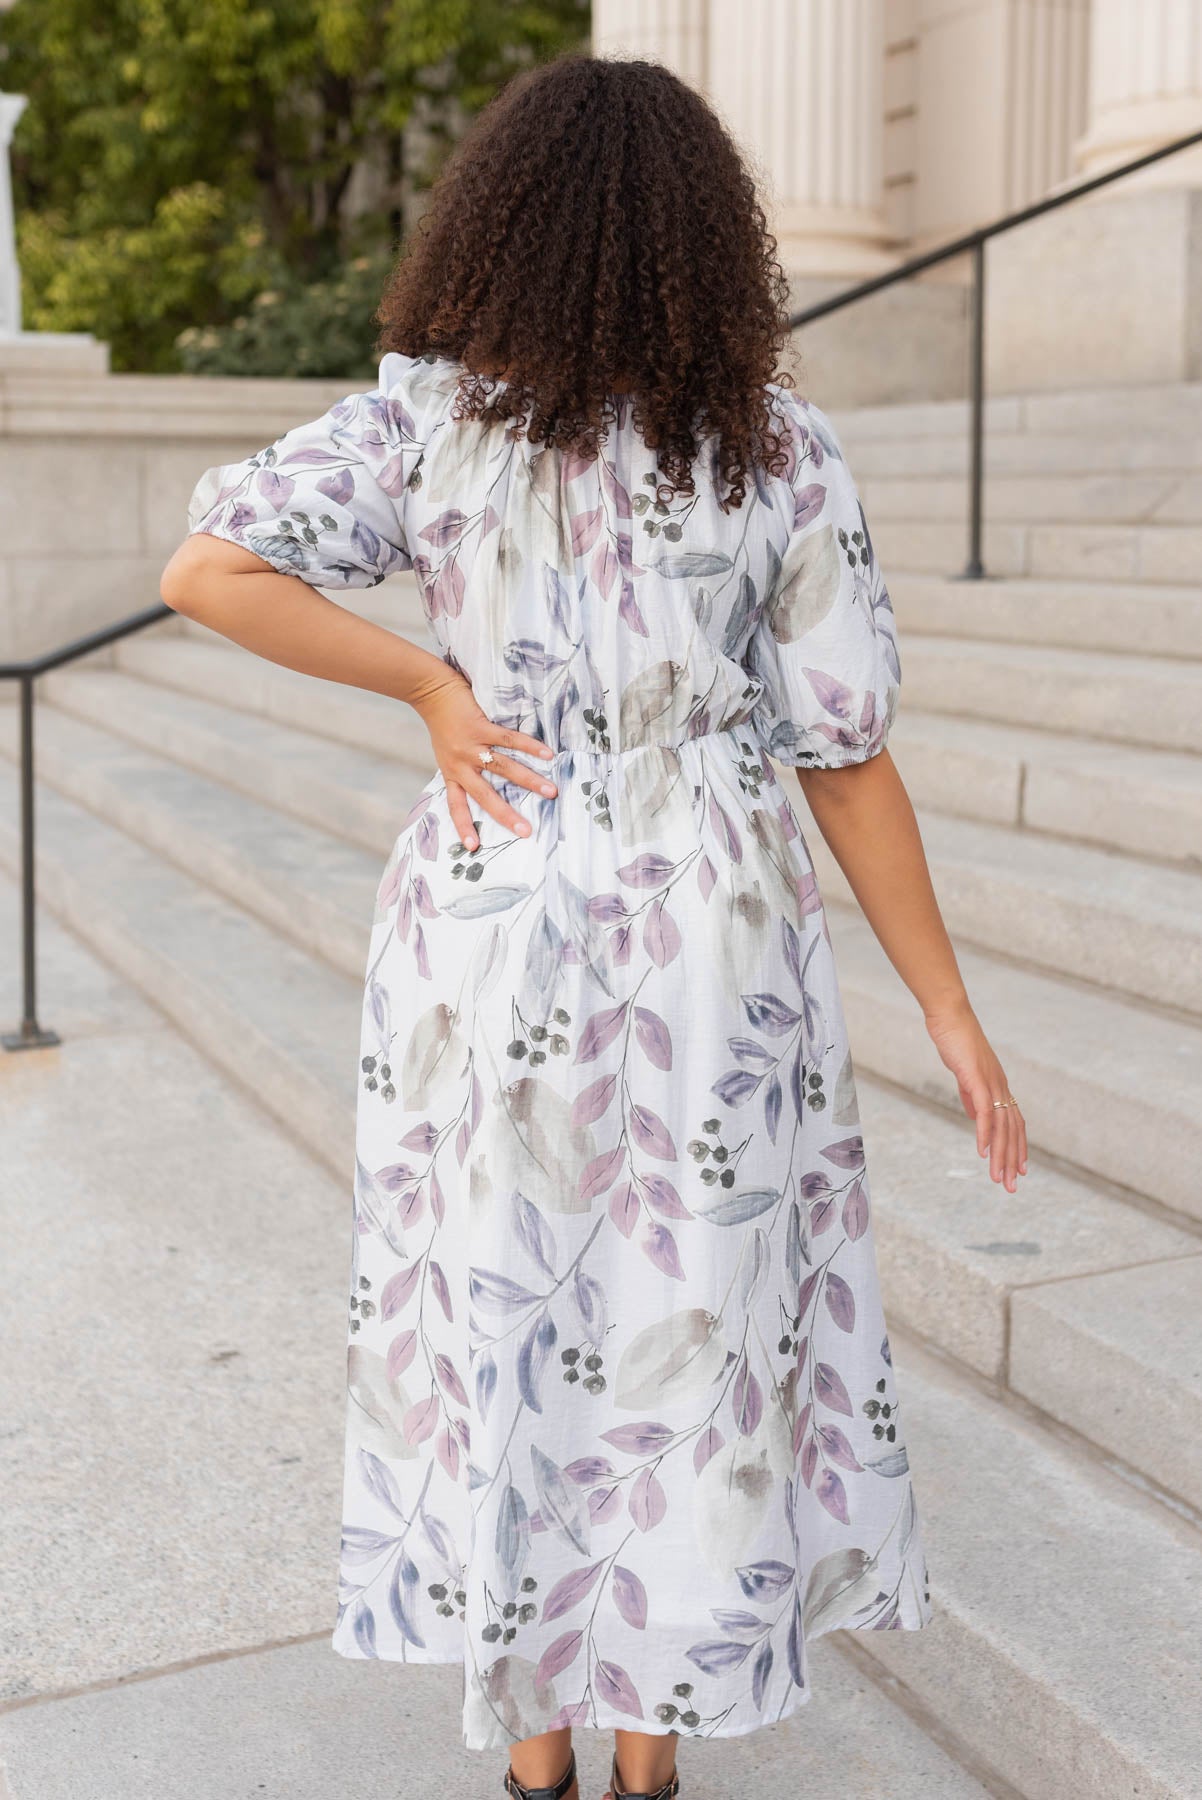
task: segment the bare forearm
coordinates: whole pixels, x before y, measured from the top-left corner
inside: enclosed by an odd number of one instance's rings
[[[938,905],[912,804],[887,748],[865,762],[840,770],[797,770],[799,782],[815,821],[885,952],[928,1018],[970,1008],[964,984]]]
[[[378,693],[418,706],[448,677],[448,666],[432,653],[330,601],[298,576],[279,573],[253,554],[212,536],[199,534],[186,540],[163,572],[161,594],[169,605],[254,653],[283,666],[328,680]]]

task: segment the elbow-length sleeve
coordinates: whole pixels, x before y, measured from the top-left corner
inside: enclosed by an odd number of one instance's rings
[[[188,509],[188,532],[214,534],[254,553],[279,570],[323,588],[369,587],[413,565],[403,529],[403,496],[424,451],[423,412],[404,380],[416,360],[390,353],[381,361],[378,387],[342,398],[321,417],[290,429],[275,442],[240,461],[208,469],[196,484]]]
[[[765,601],[744,653],[743,666],[763,683],[751,719],[771,757],[791,766],[833,768],[867,760],[883,749],[896,712],[901,674],[893,608],[879,569],[859,495],[829,420],[814,406],[796,401],[792,529],[780,560],[771,559]]]

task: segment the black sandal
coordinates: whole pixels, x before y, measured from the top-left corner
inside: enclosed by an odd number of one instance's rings
[[[616,1752],[612,1764],[610,1788],[610,1800],[675,1800],[679,1792],[679,1776],[675,1768],[667,1783],[653,1793],[637,1793],[621,1790],[618,1785]]]
[[[553,1786],[525,1787],[517,1779],[510,1765],[503,1780],[506,1791],[514,1800],[561,1800],[576,1780],[576,1762],[573,1748],[566,1772]]]

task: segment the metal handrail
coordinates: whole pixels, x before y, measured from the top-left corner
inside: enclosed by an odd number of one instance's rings
[[[989,240],[1190,147],[1202,145],[1202,130],[1171,142],[1002,217],[790,315],[790,332],[831,314],[939,264],[968,253],[973,257],[972,288],[970,391],[970,506],[968,559],[961,579],[984,579],[982,552],[984,474],[985,324],[985,247]]]
[[[60,1044],[59,1034],[38,1024],[36,1008],[35,905],[34,864],[34,745],[33,736],[34,684],[36,677],[114,642],[171,614],[173,609],[161,602],[110,625],[90,632],[53,651],[23,661],[0,664],[0,679],[13,679],[20,683],[20,739],[23,1014],[19,1029],[0,1036],[4,1050],[16,1050]]]

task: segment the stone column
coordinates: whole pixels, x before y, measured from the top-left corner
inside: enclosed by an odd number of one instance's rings
[[[893,264],[883,202],[884,0],[715,0],[710,0],[707,92],[735,135],[759,164],[784,267],[797,276],[853,277],[873,274]]]
[[[703,90],[706,79],[709,36],[708,27],[709,0],[594,0],[592,42],[594,54],[644,57],[661,62],[694,87]]]
[[[21,331],[21,302],[19,269],[17,261],[9,154],[9,148],[14,128],[26,105],[25,96],[0,93],[0,336],[13,336]]]
[[[1202,3],[1198,0],[1092,0],[1089,126],[1075,148],[1081,172],[1093,174],[1202,127]],[[1147,186],[1202,186],[1202,149],[1197,148],[1167,159],[1137,179]]]

